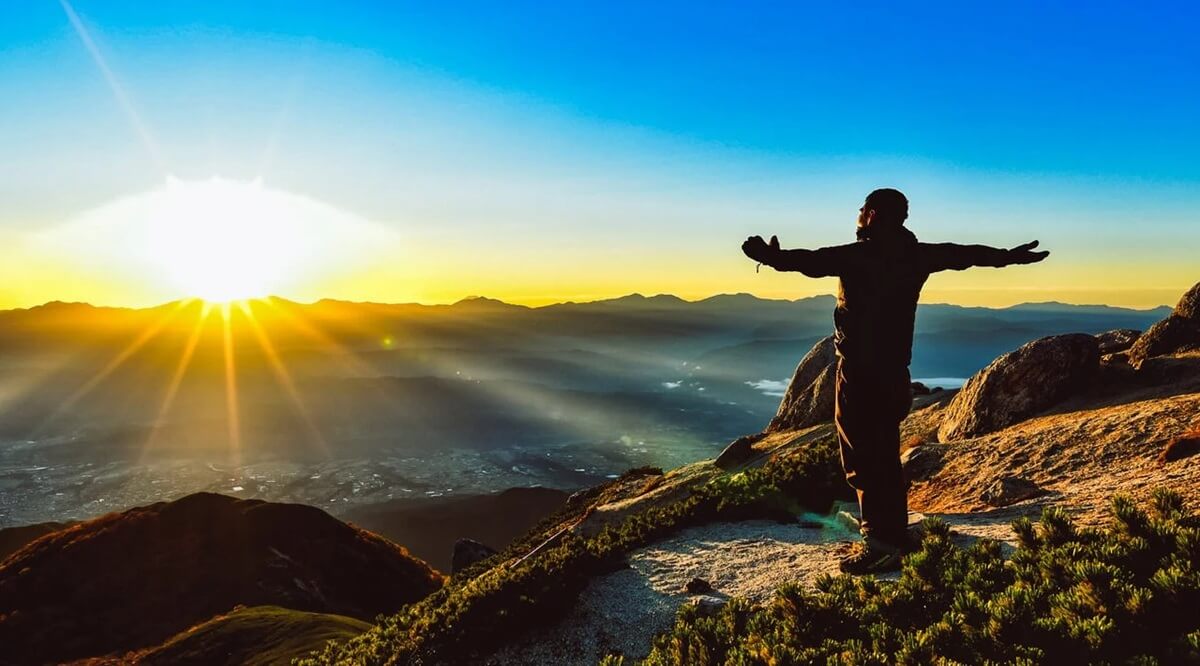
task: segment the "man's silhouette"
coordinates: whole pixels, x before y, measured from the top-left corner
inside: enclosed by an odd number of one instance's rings
[[[799,249],[783,250],[773,235],[769,244],[759,236],[749,237],[741,247],[749,258],[780,271],[796,271],[810,277],[838,276],[840,285],[835,313],[835,344],[838,356],[835,414],[842,463],[848,483],[857,491],[861,514],[862,548],[841,562],[842,572],[865,573],[897,569],[908,542],[906,494],[899,456],[899,425],[910,411],[912,398],[909,372],[915,315],[920,290],[931,273],[980,266],[1000,267],[1042,261],[1049,253],[1034,251],[1037,240],[1011,249],[948,243],[922,243],[903,225],[908,215],[908,200],[896,189],[877,189],[868,195],[859,213],[856,243],[813,250]]]

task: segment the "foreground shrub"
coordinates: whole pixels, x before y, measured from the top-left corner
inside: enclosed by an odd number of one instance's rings
[[[906,557],[899,581],[883,583],[872,578],[824,577],[813,591],[795,585],[782,588],[769,604],[758,608],[736,599],[714,616],[705,616],[692,607],[682,609],[673,628],[655,639],[653,651],[642,663],[652,666],[699,664],[1200,664],[1200,529],[1195,518],[1185,515],[1179,495],[1159,490],[1145,512],[1125,497],[1113,500],[1111,525],[1105,530],[1079,530],[1061,509],[1046,509],[1037,525],[1025,518],[1014,524],[1020,545],[1007,562],[997,541],[981,540],[965,550],[951,544],[947,524],[931,518],[920,550]],[[609,666],[625,663],[621,658],[608,658]]]
[[[476,565],[431,596],[391,616],[380,617],[375,628],[345,643],[331,643],[321,652],[298,663],[310,666],[321,664],[412,664],[471,663],[532,628],[550,626],[562,619],[592,577],[620,568],[627,552],[660,539],[680,529],[713,521],[773,517],[785,518],[798,509],[825,511],[834,499],[848,497],[833,441],[825,440],[771,461],[763,467],[719,478],[695,489],[689,497],[671,504],[651,508],[633,516],[618,527],[610,527],[588,540],[569,532],[549,546],[515,566],[509,564],[529,552],[581,508],[575,505],[539,526],[501,554]],[[652,470],[636,470],[629,473],[653,477]],[[602,500],[603,489],[590,494]]]

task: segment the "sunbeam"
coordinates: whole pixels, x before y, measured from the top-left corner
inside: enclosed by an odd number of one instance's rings
[[[319,429],[313,421],[309,412],[300,395],[290,374],[280,358],[277,351],[246,300],[236,303],[244,314],[247,322],[265,356],[280,387],[284,389],[296,412],[304,422],[313,441],[324,455],[328,456],[329,450],[326,442]]]
[[[87,395],[150,341],[172,320],[180,313],[188,301],[178,301],[171,309],[152,325],[146,329],[124,348],[99,371],[64,400],[34,430],[35,434],[39,432],[63,412],[75,406],[78,401]]]
[[[372,366],[359,358],[356,351],[338,342],[316,326],[276,303],[272,298],[258,300],[272,308],[274,314],[282,316],[296,330],[313,340],[333,350],[338,353],[337,360],[342,367],[351,371],[352,376],[372,377],[378,375],[378,371]]]
[[[212,305],[206,302],[202,306],[195,325],[187,340],[183,351],[164,394],[164,397],[142,450],[139,461],[143,461],[168,413],[190,364],[202,334],[205,323],[212,310]]]
[[[220,306],[222,321],[226,409],[228,433],[230,449],[235,466],[240,466],[242,453],[235,357],[231,326],[231,312],[229,303],[225,303]]]
[[[104,78],[134,131],[135,131],[155,164],[160,170],[166,172],[165,163],[157,146],[125,90],[101,53],[84,24],[68,0],[59,0],[61,5],[75,31]]]

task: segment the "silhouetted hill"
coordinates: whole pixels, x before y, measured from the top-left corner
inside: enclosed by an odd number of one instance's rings
[[[47,522],[35,524],[0,529],[0,564],[9,556],[19,550],[27,544],[46,534],[68,527],[76,523],[66,522]]]
[[[414,554],[443,571],[450,571],[454,543],[461,538],[470,538],[500,550],[541,520],[560,508],[569,496],[567,492],[549,488],[534,487],[530,488],[513,488],[494,494],[462,496],[432,499],[403,499],[357,508],[345,514],[347,520],[403,544]]]
[[[239,605],[276,605],[292,609],[345,615],[366,620],[424,597],[441,586],[442,577],[402,548],[371,533],[345,524],[314,507],[240,499],[200,492],[177,500],[110,514],[41,537],[6,560],[0,568],[0,645],[4,646],[4,659],[18,663],[57,662],[153,646],[185,629]]]

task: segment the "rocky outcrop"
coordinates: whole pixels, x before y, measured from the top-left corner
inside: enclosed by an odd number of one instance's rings
[[[1130,329],[1116,329],[1095,335],[1099,345],[1099,351],[1101,355],[1113,354],[1126,351],[1132,347],[1141,335],[1141,331]]]
[[[943,442],[978,436],[1001,429],[1051,407],[1086,386],[1099,369],[1099,343],[1095,336],[1083,334],[1069,334],[1038,339],[998,358],[970,379],[946,409],[946,413],[938,432],[938,439]]]
[[[729,444],[717,457],[713,462],[716,467],[726,470],[731,469],[747,461],[755,455],[753,444],[763,439],[767,433],[763,432],[739,437]]]
[[[832,420],[834,411],[834,389],[836,381],[836,356],[833,336],[829,336],[816,343],[798,365],[776,414],[765,431],[771,432],[803,428]]]
[[[1129,362],[1135,367],[1140,368],[1147,359],[1157,356],[1196,349],[1200,349],[1200,283],[1198,283],[1185,293],[1170,315],[1165,319],[1155,324],[1140,337],[1129,350]]]
[[[940,444],[925,444],[919,446],[915,446],[907,449],[901,453],[901,462],[905,480],[910,483],[924,480],[935,473],[942,466],[946,452],[947,446]]]

